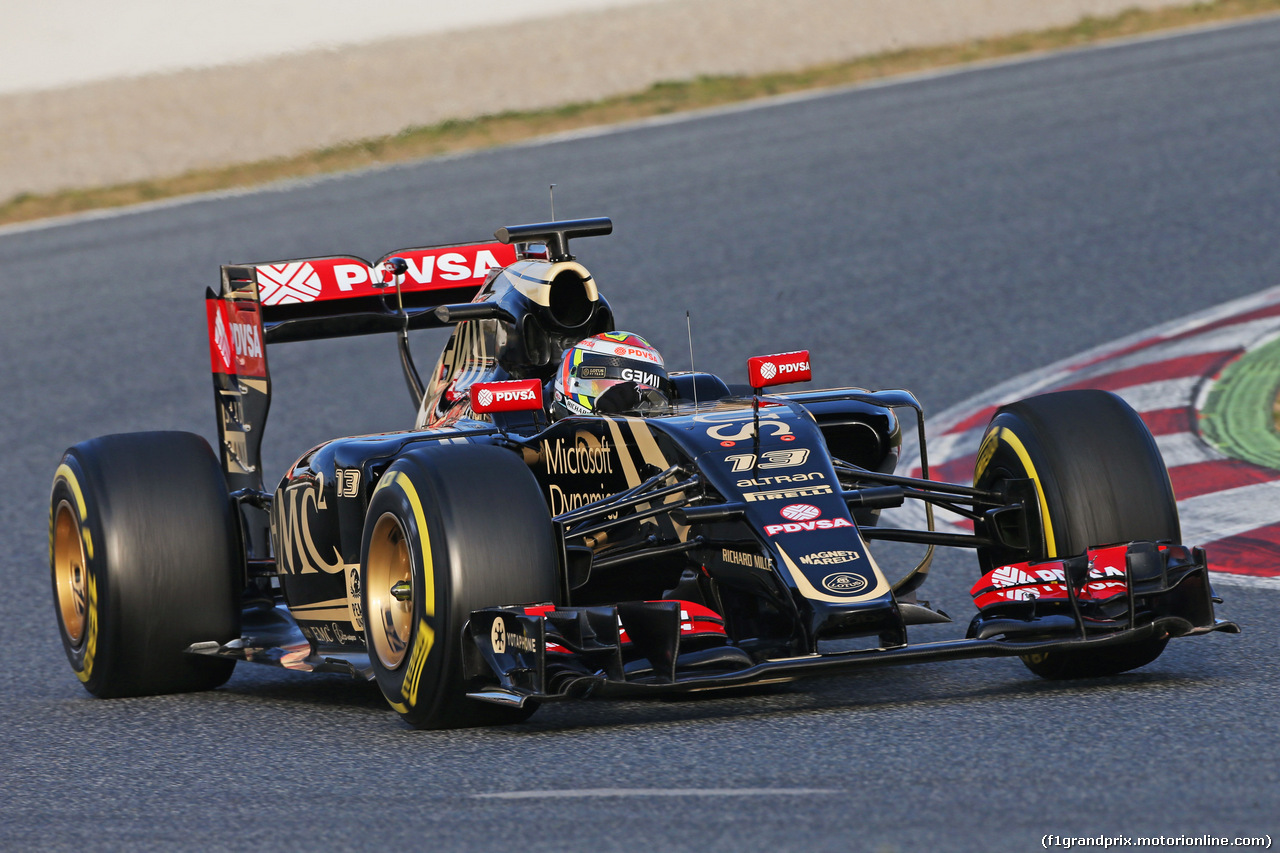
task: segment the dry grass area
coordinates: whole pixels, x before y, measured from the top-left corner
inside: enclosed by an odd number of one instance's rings
[[[658,83],[642,92],[533,112],[510,112],[405,129],[395,135],[364,140],[289,157],[190,172],[173,177],[43,195],[23,194],[0,204],[0,225],[204,192],[254,186],[281,180],[352,170],[375,165],[416,160],[447,153],[498,146],[545,135],[728,104],[792,92],[852,84],[960,64],[1062,49],[1101,41],[1276,12],[1280,12],[1280,0],[1215,0],[1187,6],[1152,11],[1132,10],[1105,18],[1086,18],[1070,26],[952,45],[896,51],[792,72],[740,77],[702,77],[688,81]]]

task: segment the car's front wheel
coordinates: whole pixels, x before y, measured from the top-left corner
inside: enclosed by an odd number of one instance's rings
[[[1180,540],[1180,529],[1176,503],[1165,465],[1152,435],[1135,411],[1117,395],[1097,390],[1074,390],[1036,396],[1000,407],[986,430],[976,462],[974,486],[997,489],[1002,482],[1017,478],[1033,482],[1043,530],[1021,555],[990,549],[979,554],[986,569],[1015,559],[1038,560],[1082,554],[1088,547],[1140,540]],[[1160,656],[1168,639],[1153,638],[1126,645],[1087,651],[1055,651],[1022,657],[1030,671],[1051,680],[1112,675],[1145,665]]]
[[[535,478],[518,455],[504,449],[479,445],[451,445],[411,451],[396,461],[383,474],[370,501],[363,534],[361,591],[366,641],[378,685],[390,704],[406,721],[417,728],[434,729],[520,722],[534,710],[532,703],[518,709],[467,699],[462,670],[463,629],[472,611],[485,607],[556,601],[559,596],[559,559],[549,513]]]

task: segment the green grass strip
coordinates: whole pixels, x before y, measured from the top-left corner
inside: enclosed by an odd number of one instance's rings
[[[1276,417],[1277,395],[1280,391],[1280,338],[1248,352],[1225,368],[1215,383],[1200,417],[1199,425],[1202,436],[1229,456],[1271,468],[1280,469],[1280,434],[1277,430]]]

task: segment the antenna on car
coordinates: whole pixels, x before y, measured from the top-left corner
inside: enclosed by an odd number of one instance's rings
[[[694,382],[692,383],[694,400],[696,410],[698,405],[697,392],[696,369],[694,365],[694,356],[691,326],[691,318],[689,310],[686,310],[686,319],[690,357],[690,367]]]
[[[556,185],[554,182],[549,185],[550,202],[551,208],[551,221],[555,222],[554,197],[554,189]]]

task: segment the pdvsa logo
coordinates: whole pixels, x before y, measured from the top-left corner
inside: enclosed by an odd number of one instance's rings
[[[780,511],[781,516],[791,521],[807,521],[812,519],[819,518],[822,514],[820,509],[812,505],[806,504],[792,504],[782,508]]]
[[[476,383],[469,390],[473,410],[480,414],[497,411],[518,411],[542,408],[541,386],[537,379],[489,383]]]
[[[500,390],[495,393],[490,392],[486,389],[481,392],[481,396],[489,395],[497,402],[528,401],[535,400],[537,395],[530,389],[504,390]]]
[[[830,592],[838,594],[853,594],[863,591],[868,585],[867,579],[860,575],[848,572],[836,572],[823,578],[821,585]]]
[[[791,374],[801,373],[810,371],[810,366],[808,361],[801,361],[803,362],[785,363],[775,365],[771,362],[765,362],[762,366],[761,372],[766,378],[773,378],[777,376],[787,376]]]
[[[263,352],[258,327],[254,325],[242,323],[231,323],[232,338],[237,356],[244,358],[262,358]]]
[[[748,359],[748,373],[752,386],[756,388],[785,383],[809,381],[811,377],[811,365],[808,351],[752,357]]]
[[[261,303],[270,306],[314,301],[321,294],[322,286],[320,278],[311,264],[306,262],[266,265],[257,267],[257,278]]]
[[[766,535],[773,536],[782,533],[811,532],[817,530],[827,530],[843,528],[852,528],[853,524],[848,520],[839,518],[835,519],[820,518],[812,521],[802,521],[780,524],[768,525],[764,528]]]
[[[225,368],[229,371],[232,365],[231,345],[228,339],[226,330],[227,322],[220,303],[216,310],[215,327],[215,343]]]

